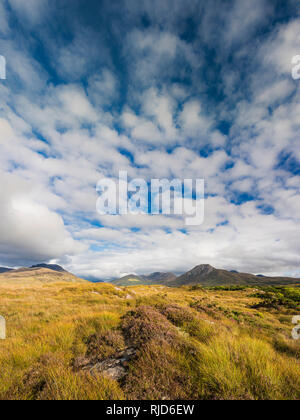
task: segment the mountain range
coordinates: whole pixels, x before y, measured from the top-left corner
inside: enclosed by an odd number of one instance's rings
[[[268,277],[261,275],[256,275],[245,273],[240,273],[234,270],[230,271],[215,268],[207,264],[197,266],[183,275],[177,276],[170,272],[157,272],[147,275],[135,275],[137,274],[128,275],[119,279],[111,280],[110,283],[116,286],[158,285],[173,287],[188,286],[193,286],[197,285],[214,287],[212,286],[252,285],[287,285],[300,284],[300,279],[285,277]],[[19,282],[24,281],[33,282],[83,282],[85,281],[67,271],[62,267],[58,265],[48,264],[42,263],[26,268],[13,269],[4,267],[0,267],[0,281],[5,280],[12,282]]]
[[[190,271],[178,277],[168,285],[174,287],[190,285],[215,286],[240,285],[271,285],[300,284],[300,279],[285,277],[268,277],[260,275],[256,275],[245,273],[241,273],[234,271],[229,271],[215,268],[210,265],[198,265]]]
[[[198,285],[205,286],[217,286],[240,285],[275,285],[300,284],[300,279],[285,277],[268,277],[261,275],[257,275],[245,273],[240,273],[234,270],[230,271],[215,268],[207,264],[196,266],[196,267],[184,274],[176,277],[173,273],[154,273],[147,276],[143,275],[129,275],[116,280],[111,281],[112,284],[120,286],[139,285],[163,285],[171,287],[190,286]]]

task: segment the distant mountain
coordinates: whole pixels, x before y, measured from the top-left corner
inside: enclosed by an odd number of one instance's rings
[[[199,265],[171,282],[167,285],[176,287],[177,286],[193,285],[212,286],[241,285],[269,285],[300,284],[300,279],[284,277],[259,277],[252,274],[240,273],[232,271],[228,271],[214,268],[210,265]]]
[[[112,280],[110,283],[114,284],[116,286],[123,286],[138,285],[142,284],[142,278],[136,275],[135,275],[131,274],[133,275],[128,275],[123,277],[119,279]]]
[[[29,285],[35,284],[46,283],[68,282],[75,283],[85,283],[86,281],[79,278],[63,269],[60,270],[56,269],[57,270],[41,267],[34,267],[32,268],[22,268],[8,271],[0,274],[0,284],[3,283]]]
[[[5,273],[11,271],[13,270],[11,268],[1,267],[0,268],[0,275],[1,273]]]
[[[168,273],[155,272],[157,273],[153,273],[147,276],[142,276],[142,278],[151,282],[151,284],[161,284],[161,282],[164,284],[166,284],[170,282],[175,280],[178,277],[172,273],[168,272]]]
[[[175,281],[176,277],[173,273],[166,273],[156,272],[149,275],[128,275],[119,279],[111,281],[111,283],[117,286],[123,286],[144,285],[168,285],[170,282]]]
[[[240,273],[234,270],[230,271],[215,268],[207,264],[197,266],[188,272],[178,277],[172,273],[157,272],[147,275],[138,275],[132,274],[109,282],[116,286],[159,285],[174,287],[198,285],[207,286],[253,285],[285,285],[300,284],[300,279],[285,277],[269,277],[244,273]],[[0,283],[7,280],[11,283],[21,283],[44,282],[48,283],[55,282],[84,282],[88,280],[83,280],[68,272],[62,267],[58,265],[48,264],[43,263],[27,268],[13,269],[0,267]]]
[[[41,263],[41,264],[34,265],[31,267],[29,267],[33,269],[38,268],[43,268],[48,269],[59,272],[65,272],[66,270],[62,269],[64,268],[58,265],[50,264]]]

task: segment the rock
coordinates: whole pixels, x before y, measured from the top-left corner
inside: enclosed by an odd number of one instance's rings
[[[127,373],[125,368],[122,366],[117,366],[108,369],[102,372],[103,375],[117,381],[121,380],[126,374]]]
[[[87,358],[83,357],[79,357],[75,359],[73,363],[73,368],[77,371],[83,369],[89,365],[90,364],[90,360]]]
[[[79,357],[73,361],[73,368],[78,371],[81,370],[86,371],[93,375],[101,374],[114,380],[120,381],[127,373],[128,364],[131,360],[136,354],[136,349],[132,347],[128,347],[123,351],[119,352],[114,358],[109,358],[104,360],[100,362],[96,362],[86,357]]]

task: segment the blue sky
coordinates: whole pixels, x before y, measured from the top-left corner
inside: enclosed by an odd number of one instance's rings
[[[155,271],[182,272],[198,264],[209,263],[217,267],[256,273],[299,276],[300,248],[299,199],[300,171],[299,133],[300,123],[300,81],[292,79],[292,57],[300,54],[300,7],[298,1],[290,0],[210,0],[121,1],[67,0],[0,0],[0,54],[7,60],[7,80],[0,80],[0,185],[1,189],[0,222],[0,265],[19,266],[53,260],[82,277],[105,279],[132,273],[149,273]],[[206,183],[205,222],[202,226],[186,227],[182,217],[154,216],[100,216],[96,211],[96,182],[103,177],[117,178],[119,170],[126,170],[131,178],[143,178],[148,182],[153,178],[204,178]]]

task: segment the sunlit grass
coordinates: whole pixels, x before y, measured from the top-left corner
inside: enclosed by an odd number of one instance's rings
[[[266,307],[254,308],[260,301],[252,289],[231,291],[213,290],[170,289],[165,287],[138,286],[118,289],[108,284],[73,283],[37,284],[33,286],[28,283],[2,283],[0,287],[0,312],[7,320],[7,339],[0,342],[0,399],[122,399],[141,398],[252,399],[300,399],[300,367],[299,363],[300,343],[291,339],[292,327],[290,309],[283,307],[269,311]],[[86,355],[88,338],[95,334],[99,335],[122,328],[124,314],[146,305],[159,314],[151,332],[149,343],[141,342],[139,356],[130,363],[128,379],[123,384],[103,377],[73,370],[72,363],[75,357]],[[174,332],[169,338],[158,334],[162,327]],[[290,288],[285,294],[296,296]]]

